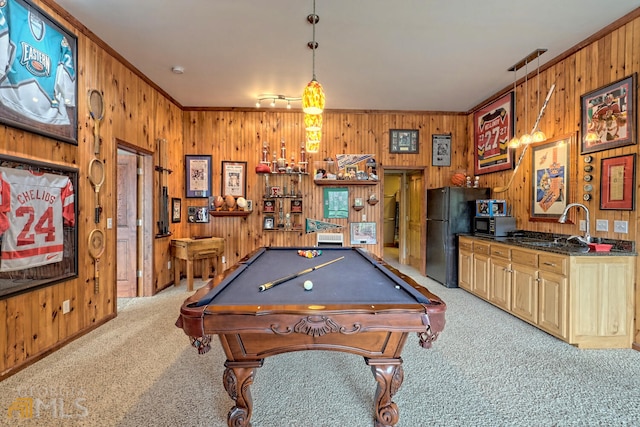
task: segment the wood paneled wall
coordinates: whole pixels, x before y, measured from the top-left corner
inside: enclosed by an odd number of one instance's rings
[[[247,161],[247,198],[254,201],[254,212],[246,218],[234,217],[212,217],[209,224],[183,224],[175,231],[182,236],[213,235],[227,238],[226,259],[228,265],[232,265],[249,252],[262,245],[284,246],[289,245],[315,245],[315,233],[272,231],[263,230],[262,203],[265,185],[263,176],[255,175],[255,167],[259,163],[264,140],[280,155],[280,142],[284,139],[289,159],[292,152],[299,159],[300,146],[304,139],[303,116],[301,112],[286,110],[204,111],[184,111],[184,154],[213,154],[213,194],[221,193],[221,161]],[[467,132],[467,114],[441,114],[412,112],[400,113],[372,113],[329,111],[324,113],[323,139],[320,152],[310,156],[310,170],[314,171],[314,162],[330,157],[335,159],[336,154],[373,154],[378,164],[386,168],[421,168],[431,164],[431,135],[435,133],[450,133],[458,146],[466,146]],[[344,227],[331,232],[343,232],[345,241],[349,241],[349,222],[360,222],[365,214],[367,220],[379,223],[378,233],[382,233],[382,203],[372,206],[366,204],[362,211],[351,210],[348,219],[336,220],[323,219],[323,186],[314,185],[313,174],[302,177],[300,187],[303,197],[303,216],[337,224]],[[419,129],[420,150],[418,154],[389,154],[389,129]],[[452,167],[427,167],[429,186],[446,185],[453,169],[466,168],[466,150],[454,149]],[[382,182],[372,186],[348,186],[350,200],[359,197],[366,199],[371,193],[383,200]],[[272,185],[288,184],[288,177],[276,175],[269,178]],[[186,199],[186,205],[206,206],[206,199]],[[382,235],[377,245],[367,246],[375,254],[382,255]],[[177,168],[178,175],[171,179],[184,180],[184,168]]]
[[[78,205],[79,278],[0,300],[0,379],[115,316],[115,229],[106,229],[106,218],[116,218],[116,152],[118,143],[124,143],[132,150],[153,155],[157,165],[157,139],[166,139],[170,148],[169,169],[174,170],[169,179],[169,195],[183,199],[183,222],[170,225],[174,237],[210,234],[226,238],[226,259],[228,267],[256,247],[263,245],[313,245],[316,235],[302,232],[266,232],[262,230],[261,203],[264,183],[254,173],[263,141],[268,141],[272,150],[284,139],[289,153],[297,151],[303,138],[302,113],[288,110],[218,109],[183,109],[51,0],[36,0],[49,14],[78,35],[78,89],[79,145],[75,146],[0,125],[0,151],[11,155],[77,167],[81,171],[75,200]],[[383,168],[425,169],[425,188],[447,186],[452,173],[458,171],[472,172],[472,113],[326,111],[321,153],[312,157],[312,162],[341,153],[372,153]],[[544,97],[551,83],[555,82],[556,88],[540,126],[550,138],[577,133],[580,126],[580,95],[640,70],[640,14],[636,11],[626,21],[559,59],[540,72],[540,98]],[[184,154],[211,154],[213,158],[213,192],[218,195],[221,183],[220,167],[223,160],[247,161],[247,198],[254,200],[255,211],[247,217],[212,217],[209,224],[188,224],[185,218],[186,206],[207,204],[205,199],[185,199]],[[87,252],[86,239],[93,227],[93,190],[87,180],[87,167],[93,156],[92,122],[87,111],[86,93],[91,87],[103,91],[107,108],[101,130],[102,143],[100,156],[107,166],[107,179],[101,191],[104,218],[99,226],[106,232],[107,246],[101,262],[101,292],[93,294],[93,263]],[[528,152],[509,191],[495,196],[509,201],[520,228],[539,231],[579,234],[577,225],[529,221],[531,189],[530,177],[530,157]],[[523,83],[518,84],[516,97],[517,135],[530,130],[538,110],[536,74],[529,77],[529,97],[525,100]],[[638,232],[638,211],[601,211],[596,196],[588,205],[594,219],[607,219],[611,230],[613,220],[629,221],[629,234],[596,232],[593,221],[591,233],[596,236],[635,240]],[[152,250],[153,280],[152,293],[171,284],[172,272],[168,270],[170,237],[155,238]],[[389,129],[419,129],[420,153],[399,155],[389,153]],[[431,167],[431,134],[452,133],[452,167]],[[305,217],[322,219],[322,187],[316,186],[309,175],[301,181]],[[343,232],[348,242],[348,221],[361,221],[363,213],[383,231],[382,203],[359,212],[351,211],[349,220],[330,220],[344,226]],[[583,170],[574,166],[569,200],[582,201]],[[512,171],[481,175],[481,186],[496,187],[508,181]],[[384,193],[381,183],[375,186],[352,186],[350,197],[367,197],[373,191],[381,201]],[[638,145],[593,154],[597,171],[602,158],[638,152]],[[157,187],[160,174],[154,173],[153,185],[145,195],[153,207],[153,227],[158,219]],[[577,140],[572,149],[578,167],[582,165]],[[71,313],[62,315],[62,301],[71,300]],[[379,243],[368,249],[381,255],[383,238],[379,236]],[[599,189],[599,175],[596,171],[594,187]],[[636,313],[640,305],[640,298],[636,291]],[[155,234],[155,228],[144,232]]]

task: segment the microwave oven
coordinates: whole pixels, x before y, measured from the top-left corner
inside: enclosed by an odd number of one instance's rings
[[[475,235],[480,235],[498,237],[507,236],[509,232],[516,230],[516,222],[514,217],[508,216],[481,217],[475,216],[473,222],[473,230]]]

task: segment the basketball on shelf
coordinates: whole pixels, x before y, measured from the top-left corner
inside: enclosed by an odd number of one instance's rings
[[[456,186],[460,187],[464,185],[466,181],[466,177],[464,174],[460,173],[456,173],[452,175],[451,179],[451,183],[455,186]]]

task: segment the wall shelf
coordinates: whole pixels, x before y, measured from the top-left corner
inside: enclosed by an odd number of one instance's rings
[[[379,184],[379,180],[335,180],[321,179],[319,180],[314,180],[314,183],[319,186],[345,186],[366,185],[370,186]]]
[[[210,210],[209,213],[211,216],[216,217],[230,216],[245,217],[251,214],[253,212],[251,211],[220,211]]]

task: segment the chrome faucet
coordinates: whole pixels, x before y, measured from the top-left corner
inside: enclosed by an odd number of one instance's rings
[[[584,236],[579,236],[575,235],[570,237],[566,240],[574,239],[574,238],[583,243],[587,244],[591,243],[591,237],[589,232],[590,228],[590,214],[588,209],[585,205],[578,203],[569,203],[566,207],[558,220],[559,223],[565,223],[567,219],[567,213],[572,206],[580,207],[585,210],[586,214],[586,228]]]

